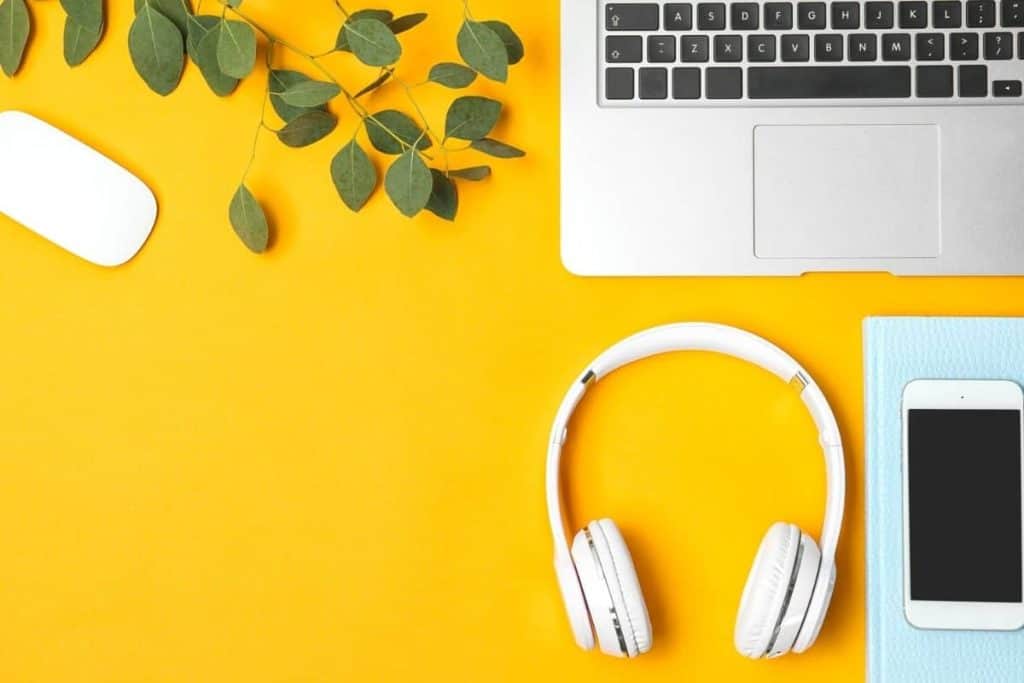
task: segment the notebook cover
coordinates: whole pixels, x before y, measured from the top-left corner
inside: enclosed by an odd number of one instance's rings
[[[957,683],[961,682],[1014,683],[1024,682],[1024,631],[986,632],[919,630],[905,620],[903,605],[903,573],[901,449],[901,396],[906,383],[918,378],[1011,379],[1024,386],[1024,318],[933,318],[879,317],[864,320],[866,425],[867,575],[867,675],[869,683]]]

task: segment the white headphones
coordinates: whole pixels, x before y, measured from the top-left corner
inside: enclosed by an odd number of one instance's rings
[[[666,352],[690,350],[717,352],[745,360],[765,369],[797,388],[816,425],[826,461],[827,499],[821,546],[792,523],[773,523],[761,543],[742,594],[734,635],[735,648],[748,658],[776,657],[791,651],[802,653],[814,643],[825,618],[835,582],[835,555],[844,507],[845,473],[841,440],[836,420],[821,390],[793,358],[765,339],[736,328],[711,323],[680,323],[653,328],[632,336],[602,353],[570,388],[555,416],[548,448],[546,482],[549,519],[554,541],[556,575],[576,642],[585,650],[593,649],[595,634],[601,651],[615,656],[634,657],[648,651],[652,644],[652,628],[632,559],[618,528],[609,518],[591,522],[577,534],[569,550],[560,497],[560,461],[569,419],[590,384],[632,362]]]

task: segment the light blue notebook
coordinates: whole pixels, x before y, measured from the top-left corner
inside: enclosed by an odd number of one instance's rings
[[[982,681],[986,683],[1021,683],[1024,679],[1024,631],[1004,632],[929,631],[913,628],[904,618],[902,568],[901,396],[904,386],[914,378],[1010,379],[1024,386],[1024,318],[868,318],[864,323],[866,424],[867,574],[867,598],[868,682],[873,683],[953,683]]]

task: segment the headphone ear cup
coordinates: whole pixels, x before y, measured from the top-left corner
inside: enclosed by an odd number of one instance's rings
[[[792,648],[793,652],[802,653],[811,647],[816,640],[824,623],[832,597],[836,576],[836,568],[834,562],[817,580],[813,590],[805,618]]]
[[[590,523],[575,536],[571,551],[600,649],[607,654],[622,657],[635,657],[648,651],[652,643],[652,631],[648,613],[630,553],[616,525],[608,518]]]
[[[821,554],[816,542],[808,535],[800,530],[800,545],[792,576],[785,590],[787,595],[783,613],[775,632],[774,640],[766,656],[774,657],[796,650],[795,646],[799,635],[805,627],[806,622],[810,620],[809,609],[821,560]]]
[[[755,659],[763,657],[770,652],[785,605],[787,591],[795,568],[800,542],[800,530],[793,525],[779,522],[772,525],[763,538],[744,587],[738,611],[734,634],[734,644],[739,653],[749,658]]]

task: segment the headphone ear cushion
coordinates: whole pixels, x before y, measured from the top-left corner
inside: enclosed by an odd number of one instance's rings
[[[788,589],[795,566],[802,533],[794,525],[777,522],[769,528],[760,545],[741,597],[734,634],[734,644],[739,653],[750,658],[760,658],[768,654],[777,627],[780,623]]]
[[[589,524],[575,536],[572,553],[584,592],[598,642],[602,651],[611,655],[633,657],[648,652],[652,644],[652,630],[648,613],[632,559],[624,540],[616,525],[610,519],[603,519]]]

